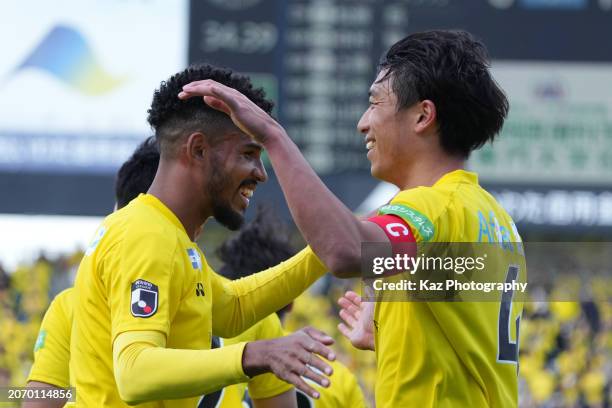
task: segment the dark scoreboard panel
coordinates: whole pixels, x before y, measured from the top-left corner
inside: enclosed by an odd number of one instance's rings
[[[330,188],[347,204],[356,209],[377,183],[371,179],[363,139],[356,130],[356,125],[367,104],[367,91],[376,74],[377,62],[390,45],[410,33],[432,29],[466,29],[484,41],[492,58],[494,74],[509,96],[513,107],[500,141],[473,156],[470,166],[480,173],[482,181],[512,212],[520,226],[528,231],[569,231],[574,227],[576,233],[610,231],[611,162],[601,159],[612,155],[612,133],[612,45],[612,0],[310,0],[244,0],[191,0],[189,62],[205,61],[228,66],[251,75],[254,81],[264,86],[277,103],[276,115]],[[270,182],[265,197],[282,202],[280,190]],[[567,159],[583,151],[587,161],[581,165]],[[530,151],[521,155],[523,162],[517,163],[513,151]],[[536,133],[526,133],[520,129],[539,129]],[[587,134],[590,143],[583,143]]]
[[[205,61],[227,66],[250,75],[256,83],[264,86],[277,103],[276,114],[315,168],[322,173],[335,173],[346,170],[362,169],[366,167],[364,143],[355,130],[355,126],[367,103],[367,91],[375,72],[375,63],[381,48],[376,26],[379,11],[374,2],[322,1],[247,1],[224,4],[213,1],[191,1],[189,62]]]
[[[612,2],[605,0],[596,1],[590,0],[454,0],[424,0],[420,1],[388,2],[405,11],[407,31],[411,32],[437,28],[455,28],[466,29],[484,40],[493,59],[505,60],[569,61],[584,62],[612,62],[612,49],[605,39],[612,35]]]
[[[612,49],[607,39],[612,38],[612,0],[420,0],[388,1],[314,0],[310,1],[250,0],[241,1],[193,0],[191,4],[189,62],[206,61],[227,66],[252,75],[255,81],[264,86],[278,103],[277,115],[317,171],[323,174],[368,169],[363,140],[356,130],[356,124],[367,103],[367,89],[375,76],[377,62],[389,45],[409,33],[435,28],[466,29],[484,40],[494,60],[582,62],[612,62]]]
[[[177,49],[188,48],[186,63],[204,61],[227,66],[250,75],[276,103],[275,114],[331,189],[353,208],[357,207],[377,184],[370,176],[363,139],[356,130],[356,125],[367,104],[367,91],[376,73],[377,62],[388,46],[409,33],[436,28],[467,29],[484,40],[494,60],[495,76],[509,93],[514,107],[499,144],[474,156],[473,163],[490,187],[499,186],[516,203],[532,203],[532,195],[519,195],[534,188],[567,188],[575,183],[583,191],[609,187],[612,182],[612,96],[612,45],[612,0],[204,0],[190,0],[187,43],[176,42]],[[113,170],[100,174],[78,169],[62,172],[26,169],[0,171],[0,212],[105,215],[112,207]],[[588,205],[606,216],[609,206],[609,194],[602,192]],[[525,154],[521,139],[529,139],[528,150],[537,157],[558,158],[557,162],[537,160]],[[266,197],[275,202],[283,202],[281,192],[270,184]],[[579,154],[586,158],[574,165],[564,158]],[[578,215],[583,196],[574,194]],[[526,133],[524,129],[536,129],[538,134]],[[174,38],[169,31],[164,38]],[[607,218],[602,225],[612,225]],[[523,204],[516,208],[532,208]]]

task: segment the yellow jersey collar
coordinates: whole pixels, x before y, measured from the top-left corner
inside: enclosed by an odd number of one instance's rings
[[[461,183],[478,184],[478,174],[464,170],[455,170],[447,173],[438,180],[433,186],[437,186],[448,183]]]
[[[187,234],[184,226],[173,212],[162,202],[156,197],[150,194],[140,194],[136,199],[145,204],[153,207],[163,214],[170,222],[183,231]]]

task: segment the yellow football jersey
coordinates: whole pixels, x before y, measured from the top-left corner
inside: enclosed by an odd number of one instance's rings
[[[249,399],[261,399],[270,398],[283,393],[293,388],[292,385],[281,380],[273,374],[268,373],[252,377],[248,383],[243,383],[231,385],[226,387],[220,392],[208,395],[203,398],[205,402],[202,406],[208,407],[229,408],[240,408],[244,406],[250,406]],[[213,342],[213,347],[219,347],[251,341],[276,338],[284,336],[280,321],[276,313],[270,315],[236,337],[228,339],[215,338]]]
[[[196,244],[191,241],[177,217],[157,197],[142,194],[127,206],[107,217],[99,228],[80,265],[75,284],[75,305],[71,344],[71,368],[77,389],[77,405],[82,406],[128,406],[121,399],[114,379],[112,347],[115,338],[123,332],[138,331],[157,331],[165,334],[167,349],[210,350],[213,332],[221,336],[231,336],[241,332],[289,302],[325,272],[325,267],[310,249],[303,250],[291,259],[261,273],[228,283],[212,271]],[[242,345],[222,348],[227,355],[224,381],[244,382],[247,378],[242,371]],[[201,397],[194,395],[190,397],[151,402],[138,405],[144,407],[196,407]],[[163,383],[164,368],[160,367],[158,372],[143,372],[142,375]],[[173,389],[158,392],[174,396],[177,391]]]
[[[70,386],[69,366],[70,356],[70,337],[72,325],[73,309],[73,303],[72,296],[73,288],[68,288],[57,295],[53,300],[44,316],[34,348],[34,362],[27,381],[37,381],[53,385],[60,388],[66,388]]]
[[[34,350],[34,362],[28,380],[42,382],[66,389],[71,383],[69,375],[70,347],[70,338],[72,326],[73,310],[73,288],[68,288],[57,295],[48,308],[42,323]],[[220,408],[241,408],[247,387],[252,398],[260,399],[273,397],[289,390],[294,387],[269,373],[252,377],[248,383],[237,384],[226,387],[218,392],[203,396],[204,402],[202,406],[212,406]],[[225,340],[216,338],[217,342],[213,341],[213,346],[221,347],[225,344],[229,345],[242,342],[276,338],[284,335],[278,316],[274,313],[265,318],[241,334],[233,338]]]
[[[522,302],[498,302],[419,302],[397,301],[378,302],[375,311],[375,344],[377,360],[376,407],[510,407],[518,405],[517,367],[518,361],[518,334]],[[521,240],[511,218],[489,193],[479,186],[476,174],[460,170],[447,173],[431,187],[421,187],[399,192],[388,205],[381,207],[379,214],[392,214],[400,217],[409,224],[417,242],[490,242],[494,248],[500,248],[494,263],[488,263],[486,272],[498,276],[500,272],[525,282],[526,272]]]
[[[327,389],[309,380],[306,380],[312,387],[318,391],[320,395],[320,399],[314,399],[299,390],[296,390],[298,404],[298,408],[342,408],[346,407],[355,408],[366,408],[367,406],[364,395],[354,374],[344,365],[340,361],[328,361],[333,370],[333,374],[330,377],[330,385]]]

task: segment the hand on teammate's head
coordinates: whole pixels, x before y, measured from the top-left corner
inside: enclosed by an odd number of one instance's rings
[[[220,111],[228,115],[231,119],[235,126],[251,137],[256,142],[263,144],[274,134],[284,134],[285,130],[268,113],[242,93],[237,90],[225,85],[211,79],[192,82],[184,86],[177,97],[182,100],[187,100],[193,97],[202,97],[204,102],[213,109]]]

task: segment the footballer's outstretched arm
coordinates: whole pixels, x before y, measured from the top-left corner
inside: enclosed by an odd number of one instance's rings
[[[211,274],[211,284],[214,301],[212,305],[213,316],[212,321],[213,334],[221,337],[230,338],[241,333],[265,317],[279,310],[291,302],[319,278],[326,273],[327,268],[310,248],[306,248],[297,254],[285,261],[273,267],[240,279],[230,281],[215,274]]]
[[[28,400],[23,402],[21,406],[23,408],[59,408],[64,407],[67,401],[67,398],[59,398],[55,399],[35,400]],[[28,381],[25,389],[47,389],[51,391],[55,390],[64,392],[66,389],[55,386],[55,385],[37,381]]]
[[[341,277],[359,276],[360,265],[361,243],[365,241],[374,242],[384,242],[389,241],[383,230],[373,223],[359,220],[323,183],[291,140],[281,125],[243,95],[237,91],[211,80],[203,80],[186,85],[178,96],[183,99],[197,96],[201,96],[207,104],[228,114],[237,126],[263,145],[269,153],[270,159],[284,193],[294,220],[304,237],[334,275]]]
[[[206,350],[172,349],[167,347],[164,333],[156,331],[130,331],[119,334],[113,343],[113,361],[114,375],[120,397],[127,403],[132,405],[148,401],[183,398],[211,393],[231,384],[247,381],[249,377],[269,372],[290,383],[314,398],[318,398],[320,394],[303,379],[307,378],[324,387],[329,386],[329,381],[323,374],[332,375],[332,368],[317,356],[322,356],[330,360],[336,359],[334,353],[326,347],[334,341],[318,341],[326,335],[311,328],[306,328],[291,335],[275,339],[236,344],[216,349]]]
[[[140,230],[123,238],[120,245],[114,245],[105,251],[103,256],[104,272],[100,274],[106,288],[110,310],[113,373],[119,396],[125,401],[132,404],[148,401],[192,397],[218,390],[227,385],[247,381],[249,376],[270,372],[311,395],[315,392],[302,378],[303,376],[323,386],[329,382],[322,373],[332,369],[316,355],[332,360],[336,357],[327,347],[334,340],[313,329],[277,339],[241,343],[217,349],[180,349],[167,347],[166,339],[170,332],[172,317],[184,296],[185,270],[168,267],[168,261],[180,243],[162,231],[153,232]],[[309,284],[308,278],[314,280],[325,272],[325,267],[311,251],[292,263],[288,261],[276,269],[225,285],[217,275],[210,273],[212,310],[207,310],[214,335],[222,327],[228,325],[234,328],[246,327],[264,317],[262,304],[271,303],[276,310],[283,306],[259,295],[267,295],[275,300],[290,297],[287,303]],[[160,298],[155,296],[155,312],[145,319],[134,314],[131,293],[114,288],[133,288],[136,281],[154,282]],[[167,243],[145,257],[140,256],[154,239]],[[290,269],[290,273],[283,273],[285,265]],[[246,279],[252,281],[251,285],[243,284]],[[223,313],[223,305],[228,305],[228,310]],[[291,277],[300,283],[290,283]],[[276,287],[278,292],[268,292]],[[286,289],[288,293],[278,293]],[[251,306],[259,310],[249,310]]]

